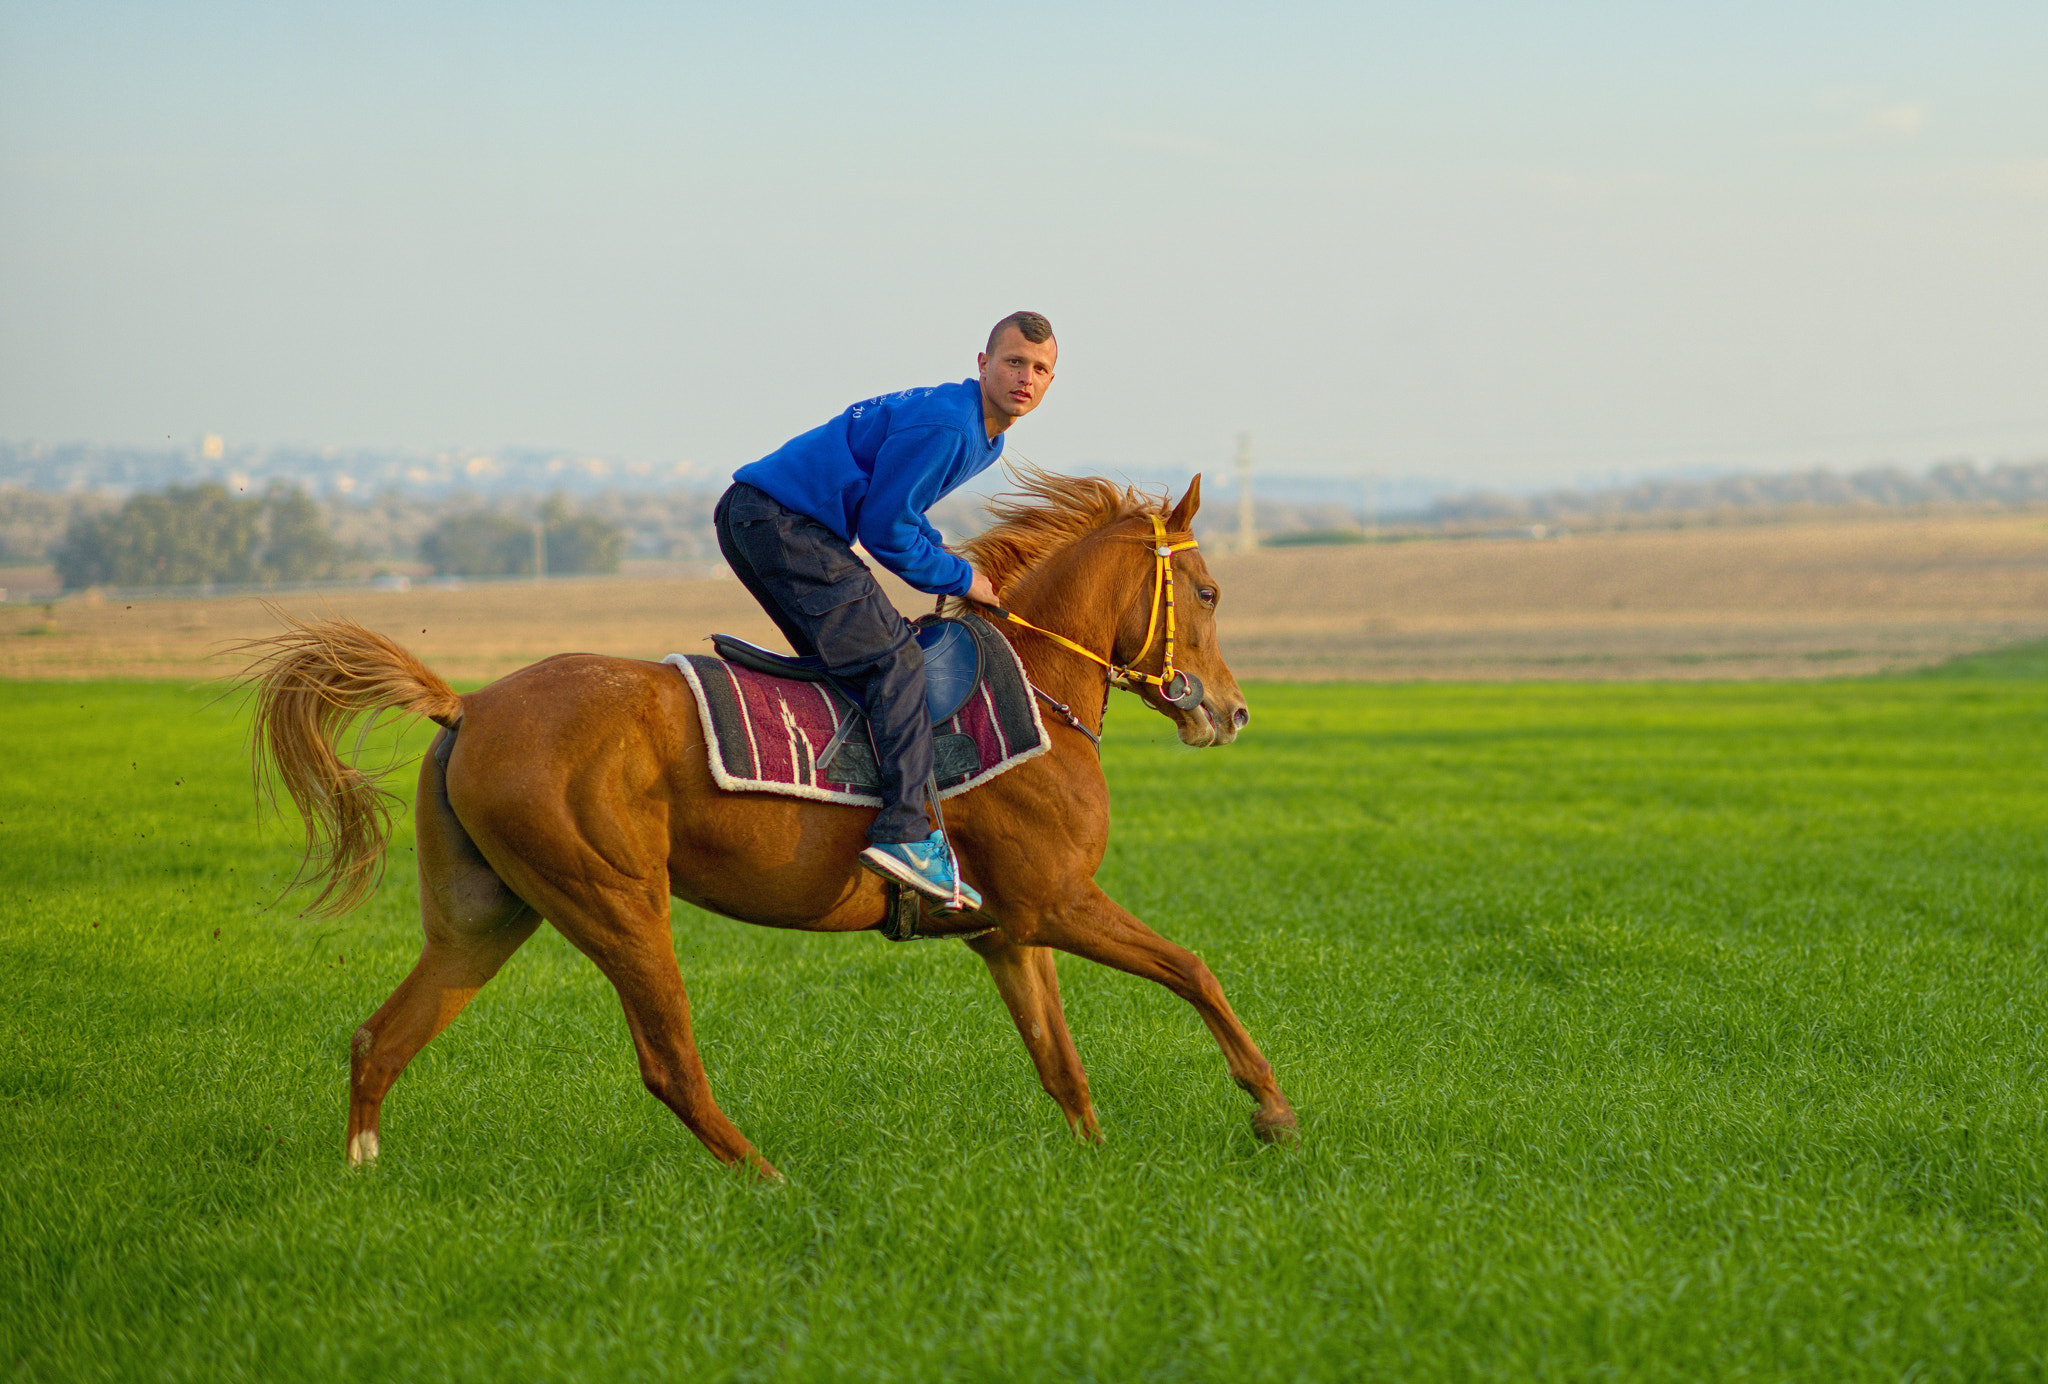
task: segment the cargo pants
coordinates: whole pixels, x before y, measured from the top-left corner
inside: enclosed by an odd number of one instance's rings
[[[866,835],[876,844],[924,841],[932,831],[925,810],[933,764],[931,729],[926,715],[924,658],[907,621],[884,595],[869,568],[836,533],[812,518],[790,509],[754,486],[741,482],[730,487],[716,506],[714,520],[721,551],[735,575],[769,614],[797,654],[820,658],[837,683],[856,692],[865,709],[876,752],[884,806]]]

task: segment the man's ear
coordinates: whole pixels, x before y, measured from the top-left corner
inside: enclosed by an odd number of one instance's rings
[[[1168,531],[1182,531],[1190,529],[1194,517],[1199,507],[1201,476],[1198,472],[1192,480],[1190,486],[1167,519]]]

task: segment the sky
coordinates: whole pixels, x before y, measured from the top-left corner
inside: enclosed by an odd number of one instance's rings
[[[868,5],[108,3],[0,0],[0,438],[41,442],[290,444],[435,450],[552,447],[724,473],[868,395],[970,375],[988,325],[1019,307],[1047,313],[1062,346],[1057,381],[1009,446],[1045,466],[1147,475],[1227,469],[1242,430],[1263,468],[1533,487],[1644,473],[2048,458],[2048,4],[1782,3]]]

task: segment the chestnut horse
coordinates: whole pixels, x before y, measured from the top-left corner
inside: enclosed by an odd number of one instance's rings
[[[683,676],[666,664],[584,654],[556,655],[463,696],[400,646],[350,620],[289,621],[287,632],[251,643],[258,778],[281,781],[306,821],[305,878],[322,887],[314,911],[344,912],[376,886],[388,832],[390,796],[336,753],[336,739],[355,716],[389,709],[427,716],[445,727],[422,759],[415,812],[424,948],[415,968],[353,1037],[347,1155],[355,1164],[377,1157],[380,1105],[407,1063],[458,1013],[545,918],[597,964],[619,993],[645,1083],[721,1161],[779,1176],[716,1105],[692,1037],[689,1008],[672,941],[669,896],[746,923],[829,933],[878,928],[887,907],[885,882],[855,864],[872,809],[719,789],[711,777],[698,709]],[[1004,625],[1033,683],[1087,728],[1047,716],[1052,749],[946,804],[945,823],[965,875],[985,900],[979,912],[927,914],[927,934],[963,937],[985,962],[1046,1089],[1079,1137],[1101,1138],[1083,1068],[1065,1020],[1052,957],[1055,948],[1161,983],[1192,1005],[1220,1044],[1232,1078],[1255,1099],[1254,1131],[1269,1140],[1291,1137],[1297,1119],[1208,967],[1112,902],[1094,882],[1109,830],[1109,799],[1095,743],[1105,696],[1105,669],[1040,632]],[[1020,493],[996,504],[994,526],[961,546],[1019,616],[1117,664],[1144,651],[1156,576],[1155,515],[1185,548],[1168,559],[1180,617],[1174,664],[1201,679],[1202,700],[1184,708],[1163,701],[1158,686],[1136,684],[1148,705],[1173,719],[1184,744],[1209,747],[1234,741],[1249,712],[1214,636],[1218,585],[1189,536],[1200,478],[1173,508],[1106,481],[1019,471]],[[1156,637],[1135,672],[1157,672],[1162,651]]]

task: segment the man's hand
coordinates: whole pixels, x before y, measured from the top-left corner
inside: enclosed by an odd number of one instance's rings
[[[989,580],[983,573],[975,570],[970,587],[963,597],[970,602],[992,607],[1000,606],[997,594]]]

